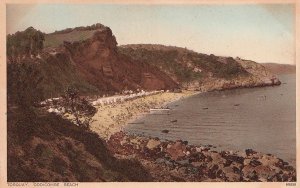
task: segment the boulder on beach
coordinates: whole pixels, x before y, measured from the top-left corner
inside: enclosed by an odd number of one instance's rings
[[[161,143],[159,140],[150,139],[147,144],[146,147],[151,150],[158,147]]]
[[[174,142],[176,143],[172,145],[168,148],[167,147],[167,152],[173,160],[177,160],[178,158],[186,156],[185,155],[186,149],[186,145],[179,141],[176,141],[178,142]]]
[[[169,133],[169,130],[162,130],[162,133]]]

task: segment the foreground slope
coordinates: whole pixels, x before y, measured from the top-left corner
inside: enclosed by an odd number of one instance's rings
[[[125,181],[151,181],[152,177],[149,173],[140,163],[135,160],[120,160],[115,158],[107,149],[106,143],[96,134],[90,131],[84,129],[54,114],[51,114],[38,110],[34,112],[22,109],[21,107],[16,108],[8,107],[8,138],[7,142],[8,146],[7,166],[8,182],[71,182],[82,182]]]

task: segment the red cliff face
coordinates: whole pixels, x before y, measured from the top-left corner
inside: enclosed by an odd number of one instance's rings
[[[109,27],[104,28],[96,31],[92,37],[82,42],[64,42],[64,50],[70,57],[80,75],[91,84],[94,85],[102,91],[105,92],[113,91],[111,92],[121,91],[127,89],[144,89],[149,90],[172,89],[178,87],[176,83],[168,76],[155,67],[143,62],[134,61],[125,56],[119,54],[117,48],[117,42]]]

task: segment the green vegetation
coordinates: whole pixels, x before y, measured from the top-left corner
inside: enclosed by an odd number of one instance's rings
[[[80,93],[85,95],[89,95],[96,94],[99,90],[95,87],[85,81],[76,73],[76,69],[65,55],[59,55],[56,57],[49,56],[46,60],[37,60],[37,62],[27,61],[25,60],[21,63],[11,63],[7,64],[7,71],[8,77],[7,84],[9,96],[8,99],[12,102],[17,102],[15,95],[26,95],[26,99],[22,100],[31,103],[33,103],[29,101],[37,101],[36,102],[52,97],[58,97],[62,95],[67,88],[67,87],[71,85],[79,89]],[[40,84],[38,85],[32,82],[37,82]],[[28,97],[33,98],[29,100]],[[20,98],[18,96],[18,101]]]
[[[15,61],[19,62],[25,57],[37,56],[42,50],[43,49],[44,35],[43,33],[37,30],[32,27],[28,27],[25,31],[21,32],[16,32],[15,34],[9,35],[7,37],[7,56],[9,60],[13,62]]]
[[[180,82],[188,82],[202,77],[204,75],[200,74],[202,73],[194,72],[192,68],[189,68],[180,63],[180,55],[177,50],[162,51],[160,50],[150,50],[141,48],[139,49],[125,48],[121,47],[120,49],[119,47],[119,52],[131,58],[136,61],[145,62],[155,66],[159,68],[159,69],[172,76],[176,76]]]
[[[63,99],[62,106],[67,110],[65,111],[73,115],[74,115],[76,122],[77,125],[86,129],[89,129],[90,123],[93,117],[97,111],[97,109],[91,105],[88,101],[83,98],[80,98],[79,93],[77,89],[73,87],[68,87],[63,96]]]
[[[99,23],[84,27],[82,27],[68,28],[60,31],[56,31],[52,33],[48,34],[45,35],[45,47],[55,47],[53,48],[60,46],[65,41],[69,42],[73,42],[77,41],[78,42],[83,41],[91,37],[92,37],[95,32],[95,31],[106,28],[105,26]]]
[[[144,168],[140,163],[135,160],[121,160],[117,159],[109,152],[105,143],[97,134],[74,124],[67,120],[63,119],[58,115],[46,113],[36,108],[35,113],[24,112],[19,108],[12,108],[8,107],[8,138],[7,142],[8,152],[7,162],[8,176],[8,182],[31,182],[76,181],[84,182],[107,181],[152,181],[152,177]]]
[[[39,86],[42,81],[43,81],[44,77],[40,75],[38,70],[36,69],[34,64],[24,63],[18,64],[14,63],[12,64],[8,64],[7,71],[8,72],[7,79],[8,104],[12,104],[20,106],[26,110],[28,110],[32,106],[36,104],[44,98],[43,93],[40,87]]]
[[[64,41],[71,42],[79,41],[83,41],[91,37],[92,37],[95,32],[95,30],[86,30],[82,31],[72,30],[72,31],[64,33],[59,33],[61,32],[49,34],[45,35],[45,48],[47,47],[51,47],[55,48],[60,46]]]
[[[148,63],[155,66],[159,68],[166,73],[172,76],[175,76],[178,81],[183,82],[190,82],[194,80],[200,80],[210,75],[219,78],[230,79],[239,76],[245,76],[249,73],[241,67],[234,59],[229,57],[222,60],[218,57],[213,55],[207,55],[198,53],[182,48],[172,47],[160,45],[140,44],[138,45],[128,45],[122,46],[118,48],[119,52],[137,61],[144,62]]]

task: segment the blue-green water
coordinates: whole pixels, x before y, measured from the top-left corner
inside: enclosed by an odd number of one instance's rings
[[[250,148],[265,153],[271,153],[295,165],[296,157],[296,74],[278,76],[283,84],[279,86],[271,87],[232,90],[199,94],[183,100],[170,104],[170,115],[148,115],[135,121],[139,122],[143,121],[145,124],[129,124],[125,130],[131,133],[161,138],[162,139],[175,140],[180,139],[189,141],[190,144],[198,144],[203,145],[210,144],[217,147],[216,150],[243,150]],[[165,129],[169,130],[168,134],[160,132]],[[177,122],[170,122],[177,119]]]

